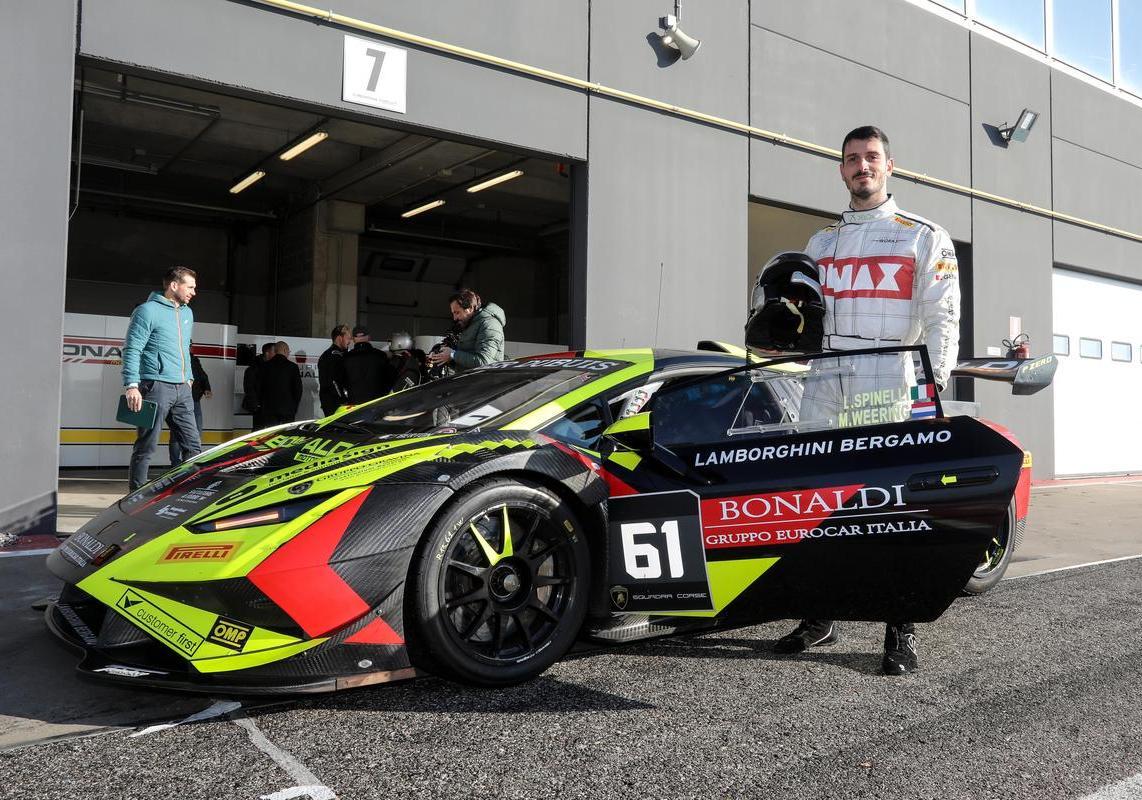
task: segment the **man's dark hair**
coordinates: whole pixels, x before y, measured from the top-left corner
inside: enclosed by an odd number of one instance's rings
[[[350,327],[346,324],[339,324],[332,329],[331,334],[331,341],[335,342],[338,337],[350,334]]]
[[[844,138],[841,149],[842,155],[842,159],[846,146],[851,141],[862,141],[870,139],[877,139],[881,141],[884,149],[885,158],[891,158],[890,142],[886,133],[881,129],[875,126],[861,126],[851,130]]]
[[[274,350],[275,346],[275,342],[267,342],[262,345],[261,351],[263,355],[269,352]]]
[[[173,282],[182,283],[187,278],[196,278],[196,271],[187,267],[177,266],[171,268],[165,275],[163,285],[164,288]]]
[[[456,302],[463,310],[469,310],[479,306],[481,302],[479,295],[469,288],[461,288],[449,297],[449,303]]]

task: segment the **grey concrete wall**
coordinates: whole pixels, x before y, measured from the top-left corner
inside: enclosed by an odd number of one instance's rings
[[[908,3],[856,4],[838,0],[808,0],[796,3],[753,3],[751,20],[750,121],[753,126],[838,149],[845,134],[858,125],[875,124],[889,133],[896,166],[959,183],[970,181],[969,52],[966,31]],[[750,195],[830,212],[843,209],[848,200],[834,161],[756,139],[751,145]],[[970,239],[970,202],[963,197],[896,178],[890,188],[903,208],[937,221],[959,240]]]
[[[972,35],[972,185],[982,190],[1045,207],[1051,206],[1052,161],[1050,68],[982,36]],[[1052,260],[1051,222],[1047,218],[978,200],[973,201],[974,349],[980,356],[1009,336],[1009,317],[1018,316],[1031,339],[1033,355],[1051,352]],[[1013,397],[1006,386],[976,381],[976,395],[986,416],[1010,427],[1034,456],[1034,477],[1050,477],[1053,473],[1053,397],[1050,389],[1030,397]],[[1043,115],[1025,143],[997,144],[987,127],[1014,123],[1022,108],[1038,109]]]
[[[974,217],[974,320],[976,352],[983,357],[988,345],[999,346],[1001,340],[1008,337],[1009,316],[1020,316],[1023,321],[1023,329],[1031,338],[1033,356],[1051,352],[1051,314],[1051,220],[1008,208],[987,206],[977,201]],[[975,397],[980,404],[984,416],[1010,428],[1034,456],[1033,473],[1036,478],[1052,477],[1054,472],[1053,417],[1053,390],[1049,388],[1029,397],[1014,397],[1008,385],[976,380]]]
[[[0,31],[0,137],[7,145],[0,149],[0,217],[5,228],[0,240],[0,270],[6,283],[0,297],[0,361],[10,366],[0,386],[0,406],[5,418],[5,457],[0,460],[0,532],[55,532],[60,372],[66,254],[75,10],[72,3],[6,3]]]
[[[587,213],[586,342],[588,346],[648,346],[692,347],[702,338],[740,339],[746,313],[741,283],[746,270],[748,140],[743,136],[594,96],[590,101],[588,209]],[[654,33],[658,16],[671,10],[669,4],[647,0],[613,0],[591,4],[591,80],[738,120],[747,119],[747,2],[685,3],[682,28],[704,42],[693,59],[668,63],[646,38]]]
[[[85,0],[80,47],[86,56],[258,91],[312,104],[445,132],[458,132],[492,142],[580,159],[586,156],[586,97],[582,92],[408,46],[407,114],[397,114],[341,101],[344,35],[370,38],[363,34],[250,5],[220,0]],[[512,0],[510,9],[490,13],[487,6],[453,0],[449,2],[380,4],[360,0],[337,3],[337,12],[413,33],[446,38],[449,42],[489,50],[500,55],[582,76],[586,71],[586,0]]]
[[[1142,233],[1142,204],[1136,200],[1142,190],[1142,108],[1122,101],[1068,76],[1055,74],[1052,81],[1052,131],[1054,152],[1053,201],[1057,210],[1137,233]],[[1142,281],[1142,242],[1099,233],[1066,223],[1054,223],[1055,262],[1136,281]]]

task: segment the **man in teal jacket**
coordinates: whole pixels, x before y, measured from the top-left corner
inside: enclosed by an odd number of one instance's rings
[[[427,360],[434,365],[451,364],[459,371],[504,360],[504,329],[506,322],[504,311],[494,303],[483,304],[480,297],[473,290],[464,288],[452,295],[450,299],[450,313],[460,332],[454,347],[442,347],[439,352],[430,353]]]
[[[138,428],[130,463],[129,487],[132,492],[147,482],[149,462],[159,440],[162,421],[169,416],[173,434],[179,437],[183,458],[191,458],[201,451],[200,435],[194,416],[192,390],[193,374],[190,352],[194,316],[188,304],[196,294],[196,273],[187,267],[174,267],[166,273],[163,293],[152,292],[147,301],[134,308],[128,328],[123,349],[122,374],[127,407],[138,412],[144,399],[157,403],[157,411],[154,425],[150,429]]]

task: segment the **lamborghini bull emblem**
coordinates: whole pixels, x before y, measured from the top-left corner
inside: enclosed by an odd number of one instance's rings
[[[623,586],[615,586],[610,589],[610,594],[613,604],[620,610],[624,610],[628,604],[629,596],[627,588]]]

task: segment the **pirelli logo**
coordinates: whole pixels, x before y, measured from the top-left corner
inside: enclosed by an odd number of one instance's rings
[[[233,542],[219,542],[219,543],[184,545],[174,545],[169,547],[158,563],[178,563],[208,561],[228,561],[239,547],[241,543]]]
[[[247,643],[253,628],[240,622],[219,616],[213,626],[206,640],[235,651],[241,651]]]

